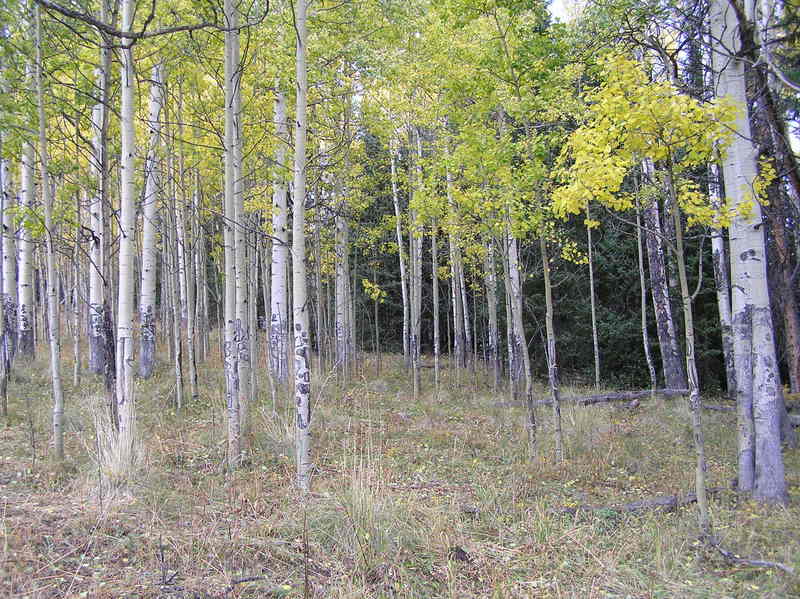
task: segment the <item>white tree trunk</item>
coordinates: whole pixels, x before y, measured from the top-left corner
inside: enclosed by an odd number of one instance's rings
[[[512,322],[512,338],[511,345],[515,359],[520,360],[524,379],[524,396],[528,409],[528,425],[529,441],[532,449],[536,439],[536,423],[532,395],[532,376],[527,342],[525,334],[522,313],[522,277],[520,272],[517,241],[510,232],[510,228],[507,223],[506,239],[507,251],[506,285],[511,310]]]
[[[224,69],[225,77],[225,124],[224,139],[225,157],[224,190],[224,212],[223,227],[225,272],[224,311],[225,329],[224,334],[223,355],[226,385],[226,398],[228,433],[228,464],[231,469],[238,467],[241,457],[241,445],[237,363],[238,353],[236,334],[236,279],[235,234],[234,230],[236,222],[236,175],[239,171],[236,166],[236,149],[238,117],[235,113],[237,105],[235,91],[239,84],[238,71],[239,58],[236,52],[238,45],[234,38],[239,35],[237,30],[239,18],[237,7],[232,0],[224,0],[224,13],[227,26],[225,33]]]
[[[497,281],[495,269],[494,246],[492,239],[488,237],[485,242],[486,252],[484,267],[486,286],[488,321],[487,340],[489,365],[492,375],[492,389],[496,392],[500,384],[500,367],[499,334],[497,312]]]
[[[292,250],[293,282],[292,287],[295,369],[296,440],[297,484],[304,493],[310,489],[311,463],[310,459],[311,389],[311,351],[309,335],[309,320],[305,256],[306,145],[307,137],[307,92],[308,88],[306,56],[308,0],[297,0],[295,4],[296,52],[296,83],[297,89],[293,203],[293,241]]]
[[[720,324],[728,394],[731,399],[736,399],[736,373],[734,361],[732,320],[731,311],[729,263],[725,246],[724,234],[721,228],[715,227],[712,231],[712,259]],[[709,193],[712,206],[717,207],[721,205],[718,168],[716,164],[709,164]]]
[[[752,184],[756,174],[756,152],[753,146],[747,110],[745,71],[745,62],[727,54],[737,52],[740,47],[739,25],[734,8],[728,0],[713,0],[711,8],[712,37],[720,42],[713,56],[714,69],[718,83],[717,96],[731,101],[739,108],[731,144],[726,153],[723,164],[726,198],[737,208],[750,204],[751,209],[743,214],[737,211],[730,228],[732,308],[739,428],[739,488],[745,491],[753,491],[755,498],[771,502],[786,502],[787,495],[780,441],[780,377],[776,356],[766,269],[765,243],[760,204],[752,201]]]
[[[562,461],[564,452],[560,405],[559,382],[556,348],[556,342],[553,313],[554,309],[553,305],[552,288],[550,275],[549,258],[547,248],[547,241],[542,234],[540,241],[545,291],[546,311],[546,357],[548,365],[548,377],[551,394],[553,412],[556,461]]]
[[[41,168],[42,197],[44,206],[47,283],[47,306],[51,377],[53,400],[53,411],[52,424],[55,459],[60,460],[64,459],[63,429],[64,401],[60,373],[60,335],[58,303],[58,279],[55,266],[55,225],[53,217],[53,191],[50,185],[49,174],[46,120],[44,105],[43,63],[41,21],[41,8],[37,5],[35,9],[36,29],[36,85],[39,144],[39,157]]]
[[[600,362],[598,332],[597,323],[595,289],[594,272],[593,251],[592,232],[591,228],[587,223],[586,227],[587,233],[588,261],[590,290],[590,300],[593,346],[595,385],[595,389],[599,391],[600,383]],[[587,222],[589,219],[589,210],[587,205]]]
[[[352,325],[350,321],[349,266],[349,226],[345,212],[345,204],[339,181],[335,185],[336,191],[334,224],[335,228],[334,241],[335,265],[335,356],[338,371],[343,374],[343,380],[347,381],[350,375],[352,357],[351,352]]]
[[[269,345],[270,365],[275,382],[282,385],[288,382],[288,308],[287,285],[288,250],[288,236],[287,191],[286,174],[288,169],[287,158],[287,150],[289,142],[286,102],[286,95],[278,85],[275,107],[275,122],[277,130],[278,144],[276,152],[276,169],[273,193],[272,230],[274,241],[272,245],[271,268],[271,283]]]
[[[5,203],[2,218],[3,231],[2,236],[3,249],[2,258],[3,275],[2,282],[2,289],[4,310],[5,330],[4,341],[8,343],[9,361],[12,362],[17,350],[18,300],[16,246],[15,242],[14,225],[12,217],[13,207],[13,196],[9,193],[5,199]]]
[[[32,267],[32,255],[33,247],[28,229],[24,225],[20,230],[18,247],[19,251],[18,280],[18,343],[20,354],[27,357],[32,357],[35,351],[34,336],[34,317]],[[34,148],[30,142],[23,142],[22,153],[21,178],[21,197],[22,207],[25,212],[32,211],[35,196],[34,179]]]
[[[403,351],[406,368],[410,363],[409,343],[410,323],[410,312],[408,288],[408,279],[406,269],[405,247],[402,232],[402,224],[397,179],[396,165],[398,152],[394,146],[397,142],[393,142],[390,149],[391,157],[391,174],[392,194],[395,217],[396,238],[398,249],[398,256],[401,279],[401,294],[403,306],[403,323],[402,327],[403,343]]]
[[[161,185],[158,153],[161,141],[161,130],[160,117],[164,101],[164,96],[161,64],[155,64],[152,69],[150,94],[149,115],[150,140],[145,163],[145,189],[143,203],[142,264],[139,310],[140,326],[140,352],[139,375],[143,378],[148,378],[152,375],[155,363],[156,333],[156,282],[158,258],[157,239],[159,202],[161,195]]]
[[[637,200],[636,215],[637,253],[637,257],[640,285],[640,300],[641,328],[643,348],[651,384],[651,389],[654,393],[657,386],[657,380],[655,367],[651,356],[648,331],[647,326],[647,291],[642,244],[642,232],[640,210]]]
[[[249,304],[250,300],[247,273],[247,223],[244,207],[244,186],[242,161],[243,157],[241,83],[241,72],[243,67],[240,57],[240,36],[236,31],[232,38],[233,49],[232,64],[237,82],[233,90],[234,124],[234,138],[233,143],[234,211],[235,305],[235,316],[234,333],[236,344],[236,353],[238,388],[239,423],[242,444],[246,443],[249,424],[248,411],[252,401],[250,373],[251,367],[249,316]],[[239,20],[238,0],[235,15],[237,26]]]
[[[120,118],[121,140],[120,181],[119,254],[117,328],[116,363],[117,385],[116,396],[118,424],[117,451],[122,469],[132,467],[134,455],[135,419],[133,381],[133,329],[135,226],[136,222],[136,191],[134,181],[135,157],[135,76],[132,49],[128,47],[121,50],[121,103]],[[121,0],[122,31],[131,31],[133,19],[133,0]]]
[[[644,207],[644,221],[646,228],[646,239],[652,297],[666,388],[686,388],[686,378],[672,312],[670,302],[663,244],[660,212],[657,200],[653,199],[650,204]],[[642,163],[642,169],[645,182],[656,185],[655,170],[652,160],[646,158]]]
[[[89,228],[92,234],[89,256],[89,370],[96,374],[104,374],[110,358],[107,354],[110,348],[106,326],[105,267],[105,243],[104,202],[107,183],[106,147],[108,90],[110,62],[110,52],[101,36],[99,68],[95,70],[95,75],[99,101],[93,108],[91,121],[92,127],[92,142],[91,171],[93,182],[89,204]],[[100,18],[105,22],[107,18],[106,0],[101,0]]]

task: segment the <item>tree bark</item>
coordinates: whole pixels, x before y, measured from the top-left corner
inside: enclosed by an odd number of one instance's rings
[[[151,78],[149,113],[150,141],[145,162],[145,189],[143,203],[142,266],[139,309],[140,327],[140,351],[139,376],[146,379],[152,376],[155,364],[156,334],[156,282],[158,257],[157,242],[158,216],[161,191],[159,159],[158,155],[161,142],[161,128],[160,117],[164,101],[164,96],[161,64],[155,64],[152,69]]]
[[[58,295],[58,280],[55,264],[55,227],[53,215],[53,191],[50,184],[49,173],[49,163],[44,96],[41,10],[38,4],[35,8],[36,50],[36,86],[38,121],[39,151],[43,203],[44,207],[47,283],[47,307],[50,354],[51,379],[53,398],[53,409],[52,426],[54,442],[54,452],[56,460],[64,460],[63,431],[64,401],[60,372],[60,337]]]
[[[736,209],[749,204],[750,211],[736,211],[730,230],[732,301],[732,318],[734,333],[734,358],[736,369],[739,428],[739,485],[741,490],[752,491],[757,499],[768,502],[786,502],[787,495],[780,441],[780,387],[774,340],[765,261],[765,246],[760,203],[751,201],[752,184],[756,174],[756,163],[747,111],[745,76],[745,62],[735,56],[725,55],[728,49],[735,54],[741,46],[740,28],[734,8],[728,0],[713,0],[711,7],[712,37],[720,42],[713,56],[714,69],[718,82],[717,97],[727,98],[739,108],[732,141],[722,165],[726,195]]]
[[[136,221],[136,193],[134,181],[135,157],[135,136],[134,119],[136,107],[134,63],[132,49],[128,47],[121,49],[121,98],[120,121],[121,138],[120,187],[119,250],[116,364],[116,412],[118,419],[118,429],[115,441],[122,469],[128,469],[133,465],[134,454],[135,420],[133,382],[133,326],[135,227]],[[121,0],[122,31],[131,31],[133,20],[133,0]]]
[[[31,240],[31,234],[24,222],[20,229],[18,247],[19,251],[18,278],[18,343],[20,354],[31,359],[35,354],[34,319],[35,315],[32,261],[33,246]],[[32,143],[25,141],[22,147],[21,186],[21,198],[23,211],[27,214],[33,210],[35,200],[34,177],[34,148]]]
[[[487,308],[488,316],[487,339],[489,368],[492,374],[492,389],[496,392],[500,385],[501,367],[500,360],[499,333],[497,313],[498,308],[497,295],[497,281],[495,269],[494,244],[492,238],[487,238],[485,242],[486,252],[484,267],[486,286]]]
[[[403,326],[402,330],[403,340],[403,351],[406,368],[410,366],[409,338],[410,330],[410,312],[408,292],[408,279],[406,269],[406,262],[403,237],[400,204],[397,180],[396,166],[398,150],[393,146],[397,143],[395,141],[390,149],[391,157],[391,174],[392,194],[395,217],[395,226],[396,238],[398,249],[398,256],[401,279],[400,282],[403,307]]]
[[[733,335],[731,315],[729,265],[725,245],[724,234],[721,228],[715,227],[712,231],[712,259],[723,351],[723,358],[725,363],[727,392],[730,399],[736,399],[736,374],[733,351]],[[721,206],[719,172],[716,164],[709,164],[709,193],[711,205],[717,209]]]
[[[559,395],[559,381],[556,348],[556,338],[554,329],[552,288],[546,238],[541,234],[540,241],[545,291],[546,313],[546,356],[548,364],[548,377],[551,394],[554,422],[555,452],[557,461],[562,461],[564,452]]]
[[[294,331],[296,432],[297,483],[302,492],[308,492],[310,487],[311,465],[310,457],[311,391],[311,351],[309,335],[309,323],[305,255],[306,148],[307,136],[307,98],[308,86],[306,57],[308,0],[298,0],[295,5],[296,55],[296,84],[297,88],[294,175],[292,264],[293,268],[292,291]]]
[[[238,467],[241,457],[241,427],[239,397],[237,328],[236,323],[236,265],[235,244],[237,177],[239,170],[236,165],[237,155],[236,147],[238,135],[236,129],[238,123],[236,91],[240,83],[238,75],[239,57],[237,53],[238,45],[235,39],[238,35],[238,4],[234,5],[234,0],[225,0],[224,5],[225,20],[228,26],[225,32],[225,56],[224,60],[225,88],[225,110],[224,145],[225,149],[224,198],[224,215],[223,226],[225,271],[224,276],[224,317],[225,323],[223,355],[226,385],[226,398],[228,433],[228,465],[232,470]]]
[[[288,308],[287,285],[288,247],[288,229],[286,172],[288,168],[286,155],[289,142],[289,133],[286,112],[286,97],[278,82],[275,109],[275,118],[277,131],[278,145],[276,152],[276,169],[273,190],[272,230],[274,240],[272,247],[271,270],[271,284],[269,345],[270,364],[275,382],[279,384],[286,384],[288,380]]]
[[[653,392],[657,387],[657,382],[656,373],[650,350],[647,322],[647,293],[642,246],[642,232],[640,210],[637,200],[636,215],[637,249],[638,266],[640,283],[640,299],[641,327],[643,347]]]
[[[671,308],[662,239],[661,217],[657,201],[653,200],[644,209],[645,234],[650,275],[651,289],[664,377],[666,387],[686,388],[686,377],[682,361],[682,353],[679,345]],[[654,167],[651,160],[647,159],[642,163],[644,181],[652,185],[656,185]]]

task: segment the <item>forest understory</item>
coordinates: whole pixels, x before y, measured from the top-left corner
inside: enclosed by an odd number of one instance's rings
[[[685,399],[645,399],[635,407],[605,404],[583,407],[566,401],[563,406],[565,461],[555,463],[550,409],[539,408],[536,453],[528,452],[525,407],[492,390],[485,373],[443,369],[439,392],[433,388],[432,372],[425,371],[420,401],[414,402],[401,355],[383,355],[380,376],[373,356],[363,355],[359,373],[346,385],[324,370],[313,383],[313,473],[310,493],[304,496],[295,485],[294,406],[286,391],[278,391],[275,415],[267,381],[261,381],[244,466],[231,474],[227,469],[222,368],[211,358],[201,370],[201,398],[177,413],[172,405],[174,378],[164,361],[151,380],[136,382],[138,431],[143,431],[138,473],[128,490],[98,493],[97,438],[92,403],[103,394],[100,380],[84,374],[77,389],[67,380],[66,463],[57,468],[51,456],[48,369],[43,357],[14,371],[9,385],[9,420],[0,431],[0,595],[7,597],[132,597],[197,598],[272,597],[800,597],[799,579],[779,570],[731,563],[698,539],[696,507],[691,504],[673,509],[625,509],[634,502],[672,495],[684,497],[693,489],[694,450]],[[718,489],[709,503],[715,533],[724,547],[739,556],[780,562],[800,570],[800,463],[797,450],[785,451],[789,506],[766,507],[730,490],[736,471],[735,413],[704,413],[709,487]],[[564,397],[593,393],[595,388],[564,385]],[[546,387],[539,383],[535,396],[547,397]]]

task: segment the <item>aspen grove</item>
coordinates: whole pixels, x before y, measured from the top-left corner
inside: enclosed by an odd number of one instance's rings
[[[254,0],[9,0],[0,6],[0,297],[0,532],[0,595],[12,597],[519,597],[792,596],[800,591],[800,454],[800,282],[800,5],[794,0]]]

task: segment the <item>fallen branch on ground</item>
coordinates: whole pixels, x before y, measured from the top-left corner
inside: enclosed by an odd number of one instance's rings
[[[695,493],[689,493],[683,496],[675,495],[662,496],[633,502],[625,504],[591,506],[593,505],[581,505],[574,507],[562,507],[552,510],[556,513],[574,515],[580,512],[611,512],[634,513],[652,510],[662,510],[666,512],[674,511],[680,507],[684,507],[696,502],[697,498]],[[707,488],[706,494],[710,495],[717,494],[727,489],[724,487]]]
[[[729,562],[758,567],[778,569],[790,575],[795,576],[795,569],[782,563],[764,560],[757,560],[741,557],[721,547],[717,539],[711,538],[706,540],[707,544],[711,547],[715,549]]]

